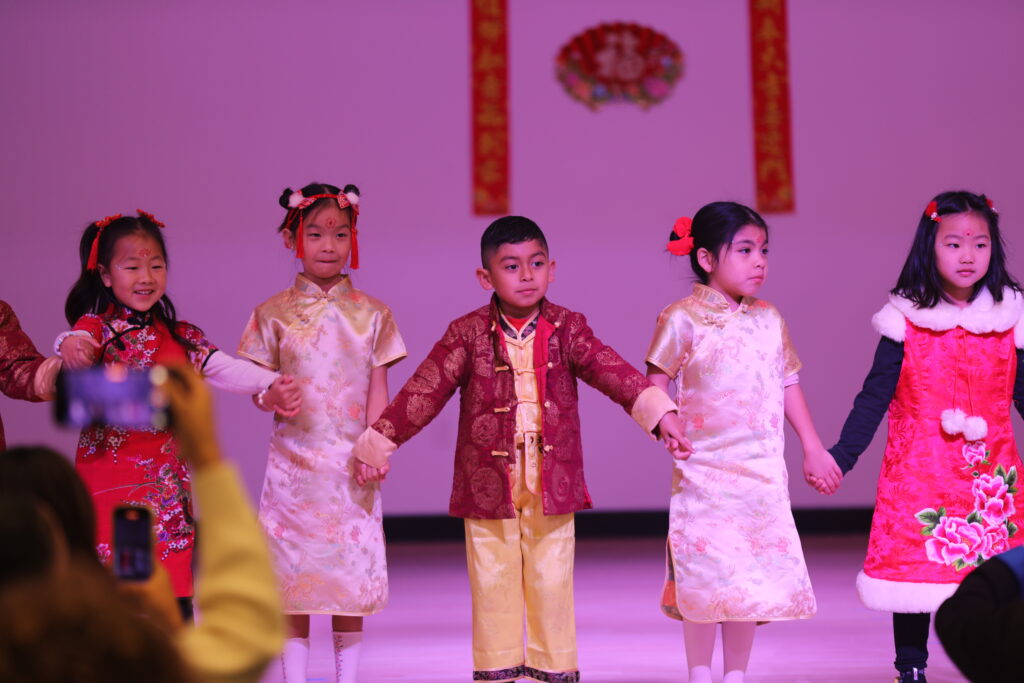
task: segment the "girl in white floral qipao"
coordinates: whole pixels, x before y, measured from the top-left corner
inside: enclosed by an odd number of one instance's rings
[[[288,212],[279,228],[287,249],[294,249],[303,269],[292,286],[256,307],[240,342],[239,354],[266,367],[291,374],[302,390],[303,412],[293,418],[275,417],[259,514],[275,559],[290,629],[282,660],[285,680],[291,683],[307,681],[309,614],[331,614],[337,682],[355,682],[362,639],[363,617],[378,612],[386,605],[388,589],[379,485],[363,486],[366,482],[382,479],[386,471],[371,471],[352,457],[351,446],[367,424],[375,421],[388,402],[387,369],[407,354],[389,307],[353,287],[344,267],[359,268],[356,223],[359,212],[359,189],[312,183],[300,191],[284,190],[279,202]]]
[[[762,218],[750,208],[730,202],[715,202],[700,209],[694,218],[677,220],[667,249],[675,255],[688,255],[698,280],[691,295],[668,306],[661,312],[646,360],[651,381],[668,392],[671,379],[677,382],[677,404],[694,451],[689,459],[674,461],[668,549],[668,574],[661,606],[667,615],[684,621],[684,638],[691,683],[708,683],[717,623],[722,623],[725,683],[743,682],[757,622],[809,618],[816,612],[816,604],[791,510],[783,451],[783,416],[789,419],[804,445],[804,475],[818,490],[829,494],[839,484],[839,470],[817,435],[796,376],[800,365],[781,316],[770,303],[753,298],[766,278],[768,230]]]

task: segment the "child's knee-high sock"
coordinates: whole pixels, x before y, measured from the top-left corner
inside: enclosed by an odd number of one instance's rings
[[[356,683],[358,666],[363,635],[363,631],[344,632],[334,631],[333,637],[336,677],[336,683]]]
[[[293,638],[286,639],[281,658],[284,678],[285,683],[306,683],[308,662],[309,644],[309,638]]]
[[[711,683],[711,661],[715,642],[717,623],[696,623],[689,621],[684,621],[684,640],[690,683]]]
[[[894,664],[897,670],[901,672],[908,671],[915,669],[922,670],[926,667],[928,655],[927,644],[930,626],[930,613],[893,613],[893,619],[894,641],[896,653]]]
[[[752,647],[756,626],[756,622],[725,622],[722,627],[723,633],[723,646],[724,676],[723,683],[743,683]]]

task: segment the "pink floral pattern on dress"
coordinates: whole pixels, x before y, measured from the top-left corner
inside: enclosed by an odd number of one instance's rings
[[[948,516],[945,506],[937,509],[928,508],[920,511],[914,516],[924,525],[920,533],[929,537],[924,544],[929,561],[953,567],[958,570],[979,565],[985,560],[1009,548],[1009,539],[1017,533],[1018,527],[1010,518],[1015,514],[1014,497],[1016,492],[1017,470],[1013,466],[1008,472],[999,464],[993,474],[973,472],[976,476],[971,487],[975,508],[965,517]]]

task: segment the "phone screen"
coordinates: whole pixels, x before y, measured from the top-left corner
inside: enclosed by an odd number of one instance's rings
[[[151,521],[152,517],[150,511],[143,507],[126,506],[115,508],[113,520],[113,567],[115,575],[120,579],[132,581],[140,581],[148,579],[152,573]]]
[[[133,370],[121,365],[110,365],[88,369],[62,372],[58,379],[55,406],[56,420],[63,425],[79,428],[95,425],[107,425],[131,428],[165,428],[168,424],[167,400],[159,387],[166,377],[166,370],[160,366],[145,370]]]

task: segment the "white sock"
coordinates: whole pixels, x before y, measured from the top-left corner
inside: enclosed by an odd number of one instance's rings
[[[290,638],[286,639],[281,658],[283,675],[285,683],[307,683],[307,672],[309,648],[309,642],[308,638]]]
[[[700,665],[691,668],[689,671],[689,683],[712,683],[711,670],[709,666]]]
[[[745,679],[745,670],[731,670],[733,671],[726,672],[723,679],[723,683],[744,683]]]
[[[359,660],[363,636],[363,632],[359,631],[349,632],[342,632],[334,631],[333,637],[336,678],[336,683],[356,683]]]

